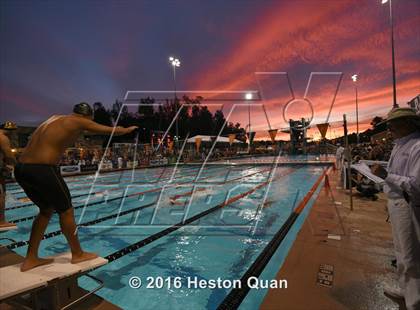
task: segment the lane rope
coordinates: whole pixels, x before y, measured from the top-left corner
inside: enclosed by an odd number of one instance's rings
[[[72,196],[70,197],[73,198],[78,198],[87,196],[95,194],[103,193],[107,191],[113,191],[121,189],[122,188],[116,187],[109,189],[108,187],[106,190],[89,193],[80,194]],[[32,202],[26,204],[10,207],[5,209],[6,211],[10,210],[21,209],[19,208],[29,207],[34,205],[36,204]],[[195,176],[195,173],[191,174],[188,174],[181,177],[175,178],[176,179],[181,179],[185,177]],[[124,184],[133,184],[133,182],[121,182],[123,183],[119,183],[119,185]],[[162,179],[160,182],[166,181],[171,179],[170,177],[168,178]],[[105,183],[98,183],[97,186],[106,185],[108,185]],[[75,190],[76,189],[72,188],[71,191]],[[112,184],[116,184],[114,183],[109,183]]]
[[[103,217],[98,219],[83,223],[76,225],[81,226],[92,225],[114,218],[128,214],[151,206],[157,202],[154,202],[149,204],[131,209],[121,212]],[[153,189],[147,191],[139,192],[131,194],[126,196],[113,198],[114,199],[108,199],[107,202],[113,200],[121,199],[138,195],[143,194],[147,192],[151,192],[156,191],[163,189],[163,187],[159,188]],[[27,245],[29,243],[29,239],[25,241],[19,241],[8,245],[8,249],[13,249]],[[62,234],[61,229],[53,232],[48,233],[43,236],[42,240],[57,236]],[[26,220],[29,218],[34,218],[38,215],[35,215],[30,217],[19,219],[22,220]],[[98,204],[104,201],[98,201],[100,202],[95,202],[88,204],[91,205]],[[86,205],[81,205],[73,208],[80,208]],[[253,174],[243,176],[242,178],[247,177],[256,173],[251,173]],[[214,177],[210,176],[206,178]]]
[[[240,279],[241,283],[240,287],[232,289],[217,308],[219,310],[225,310],[238,309],[241,303],[251,289],[248,285],[248,281],[252,277],[258,278],[286,236],[298,217],[301,213],[317,189],[320,184],[331,168],[326,168],[311,188],[306,194],[294,211],[291,214],[275,235],[265,247],[257,258]],[[249,283],[252,285],[257,283]]]
[[[165,229],[146,238],[130,245],[113,253],[106,256],[105,259],[111,262],[124,256],[137,250],[185,226],[201,218],[241,199],[251,194],[257,190],[268,184],[270,180],[261,183],[253,188],[245,192],[235,196],[222,203],[219,204],[211,208],[197,214],[191,217],[172,226]],[[286,173],[279,176],[275,179],[282,177],[291,173],[297,170],[289,169]]]

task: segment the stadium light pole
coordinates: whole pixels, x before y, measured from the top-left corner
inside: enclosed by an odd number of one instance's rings
[[[249,137],[248,138],[249,142],[248,147],[248,153],[250,153],[251,149],[251,117],[250,104],[248,104],[248,117],[249,121],[248,126]],[[250,100],[253,98],[252,93],[246,93],[245,95],[245,99],[249,101]]]
[[[170,58],[169,56],[169,62],[171,65],[173,69],[173,74],[174,92],[174,102],[176,105],[177,100],[176,89],[176,68],[180,67],[181,63],[179,59],[176,58],[171,56]],[[177,116],[176,123],[176,136],[175,134],[176,140],[176,144],[177,148],[179,148],[179,144],[178,143],[179,139],[178,128],[178,118]]]
[[[353,74],[351,78],[355,85],[355,94],[356,112],[356,128],[357,146],[359,143],[359,126],[358,109],[358,97],[357,80],[358,76],[357,74]]]
[[[392,4],[392,0],[381,0],[381,4],[385,4],[389,2],[390,22],[391,34],[391,43],[392,63],[392,68],[393,88],[393,108],[398,108],[399,106],[397,102],[396,91],[396,77],[395,62],[394,41],[394,28],[393,23]]]

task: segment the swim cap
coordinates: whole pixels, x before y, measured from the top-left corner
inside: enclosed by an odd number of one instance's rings
[[[1,129],[8,130],[13,130],[17,129],[17,127],[15,123],[11,121],[6,121],[5,123],[1,125]]]
[[[93,115],[93,111],[89,104],[84,102],[82,102],[80,103],[75,105],[73,109],[73,111],[74,113],[86,116],[91,116]]]

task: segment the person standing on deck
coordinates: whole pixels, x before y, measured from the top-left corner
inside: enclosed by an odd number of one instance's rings
[[[420,310],[420,116],[416,115],[415,111],[409,108],[395,108],[389,112],[386,122],[395,142],[388,164],[388,172],[385,182],[384,191],[388,197],[388,208],[392,229],[400,289],[385,288],[384,293],[392,298],[405,299],[405,303],[408,310]],[[375,174],[380,174],[377,170]]]
[[[5,174],[8,173],[12,166],[16,165],[16,161],[10,145],[10,141],[7,135],[7,133],[13,130],[17,129],[16,125],[12,122],[9,121],[4,123],[1,127],[0,134],[0,229],[11,229],[17,226],[13,223],[7,222],[5,216],[6,193],[5,178]]]
[[[338,146],[336,152],[336,166],[337,170],[341,171],[343,165],[344,155],[344,150],[345,152],[344,146],[343,148],[339,142],[337,145]]]
[[[121,135],[130,133],[138,127],[132,126],[128,128],[119,127],[115,128],[101,125],[93,121],[93,109],[86,103],[81,103],[74,106],[72,115],[54,115],[39,126],[35,131],[21,156],[15,168],[15,178],[24,190],[27,196],[39,207],[40,211],[33,223],[27,254],[21,266],[21,271],[26,271],[41,265],[51,263],[52,259],[38,258],[38,249],[46,228],[54,211],[59,214],[60,226],[70,246],[72,255],[72,264],[96,258],[96,254],[83,251],[78,240],[74,215],[74,211],[69,190],[58,169],[58,164],[61,156],[67,147],[72,146],[80,135],[85,131],[92,133]]]

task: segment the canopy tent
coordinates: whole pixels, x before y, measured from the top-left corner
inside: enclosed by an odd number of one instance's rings
[[[201,135],[197,135],[193,137],[192,137],[187,140],[187,143],[195,143],[197,138],[201,138],[201,142],[213,142],[212,140],[212,136]],[[229,139],[228,137],[224,137],[221,136],[217,137],[217,142],[225,143],[229,143]],[[242,143],[242,142],[236,139],[234,139],[233,143]]]

